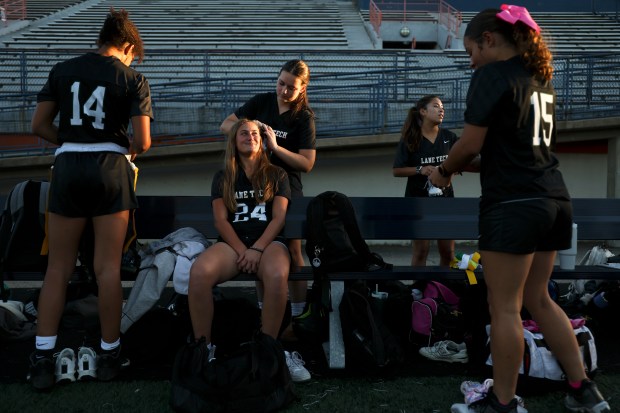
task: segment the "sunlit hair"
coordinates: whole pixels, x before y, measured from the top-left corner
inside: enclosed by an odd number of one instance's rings
[[[514,25],[497,17],[497,13],[502,11],[498,9],[486,9],[475,16],[469,23],[465,31],[464,36],[469,38],[479,44],[482,42],[482,36],[484,32],[493,32],[498,33],[507,41],[515,46],[525,62],[527,68],[534,76],[540,80],[551,80],[553,75],[552,58],[552,54],[541,34],[536,33],[533,29],[518,20]]]
[[[241,117],[233,126],[228,136],[224,160],[224,178],[222,190],[224,203],[227,209],[232,212],[236,211],[237,207],[237,203],[235,197],[235,188],[238,176],[242,167],[236,143],[236,137],[238,132],[242,125],[256,122]],[[278,168],[271,164],[263,147],[261,138],[259,153],[259,159],[251,178],[250,178],[254,192],[255,198],[257,202],[268,202],[272,200],[278,190]]]
[[[420,114],[420,110],[425,108],[435,99],[439,99],[439,97],[435,95],[427,95],[418,100],[415,106],[410,108],[406,119],[401,130],[401,138],[407,145],[407,147],[410,152],[414,152],[418,151],[423,137],[421,128],[423,120]]]
[[[124,9],[116,11],[111,7],[108,15],[99,33],[97,44],[100,47],[107,44],[120,49],[126,42],[134,46],[133,52],[135,57],[138,58],[138,62],[142,62],[144,55],[144,46],[138,30],[134,23],[129,18],[129,13]]]
[[[303,60],[295,59],[286,62],[281,68],[279,74],[283,71],[287,72],[299,79],[300,79],[302,86],[306,86],[302,92],[300,92],[296,100],[292,102],[291,109],[292,119],[294,119],[304,110],[308,112],[312,115],[314,114],[311,108],[310,109],[307,93],[307,89],[310,79],[310,72],[308,66]]]

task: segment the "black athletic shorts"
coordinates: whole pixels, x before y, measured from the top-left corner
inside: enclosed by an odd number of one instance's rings
[[[479,227],[479,249],[483,250],[519,254],[525,254],[537,251],[549,251],[567,249],[571,247],[572,227],[572,203],[568,200],[560,200],[545,198],[510,201],[490,205],[480,212]]]
[[[69,217],[91,217],[105,215],[121,211],[134,209],[138,207],[137,199],[134,189],[136,174],[123,154],[112,152],[63,152],[56,157],[52,171],[52,175],[49,192],[48,210],[53,213]]]

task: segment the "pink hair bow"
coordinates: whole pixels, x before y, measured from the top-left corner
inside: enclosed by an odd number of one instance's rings
[[[540,33],[540,28],[530,15],[527,9],[524,7],[514,5],[510,5],[502,4],[501,9],[503,10],[495,15],[501,19],[514,25],[518,21],[520,21],[536,31],[537,34]]]

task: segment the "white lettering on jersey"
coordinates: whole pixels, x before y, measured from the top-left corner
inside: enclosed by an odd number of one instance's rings
[[[547,108],[554,103],[552,94],[534,91],[531,97],[531,103],[534,113],[532,136],[533,140],[532,142],[533,146],[541,146],[541,130],[542,132],[542,140],[545,146],[550,146],[552,133],[554,125],[553,124],[554,119],[551,113],[547,113]]]
[[[287,136],[288,132],[278,130],[274,130],[274,135],[275,133],[276,138],[287,139]]]
[[[440,155],[436,156],[432,156],[423,158],[421,158],[420,164],[423,165],[431,165],[443,162],[447,159],[448,155]]]
[[[87,100],[82,107],[84,115],[94,118],[91,125],[96,129],[104,129],[103,121],[105,117],[105,113],[103,110],[103,106],[105,91],[105,87],[101,86],[98,86]],[[71,91],[73,96],[72,103],[72,116],[70,120],[71,125],[79,126],[83,124],[80,109],[79,94],[80,82],[74,82],[71,87]]]
[[[245,191],[236,191],[235,194],[235,199],[250,199],[255,197],[254,194],[254,190],[249,190]],[[263,195],[263,191],[259,189],[259,196],[262,197]]]

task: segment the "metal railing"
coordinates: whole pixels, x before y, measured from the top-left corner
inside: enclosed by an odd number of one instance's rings
[[[311,67],[324,67],[312,76],[308,91],[311,107],[316,112],[317,138],[395,133],[399,132],[408,110],[422,95],[432,94],[440,96],[446,109],[445,126],[451,128],[462,128],[462,118],[471,72],[466,63],[443,65],[422,63],[422,56],[411,53],[395,52],[374,57],[387,68],[368,70],[363,68],[361,61],[370,59],[370,54],[350,55],[303,54]],[[222,120],[256,93],[275,90],[276,75],[284,58],[280,55],[268,61],[268,54],[262,54],[254,61],[245,56],[236,56],[246,64],[246,72],[235,73],[230,62],[226,68],[215,61],[221,60],[214,54],[202,53],[191,61],[201,59],[203,76],[196,79],[173,81],[175,74],[170,72],[168,81],[152,82],[151,87],[156,121],[152,125],[156,144],[167,145],[223,139],[218,129]],[[556,113],[558,120],[568,120],[620,116],[620,55],[556,56],[553,82],[557,95]],[[17,91],[0,95],[0,113],[1,133],[28,133],[40,83],[33,85],[33,78],[26,75],[24,79],[15,79],[23,93]],[[25,154],[49,152],[45,144],[0,147],[2,156],[19,156]],[[160,55],[152,65],[165,65],[162,59],[188,58],[186,53]],[[346,69],[344,62],[354,62],[360,66]],[[32,56],[25,56],[29,68],[33,70]],[[187,62],[174,61],[176,66],[184,66]],[[45,72],[49,70],[51,61],[45,63]],[[433,63],[444,61],[435,56]],[[367,67],[381,66],[377,63]]]
[[[0,9],[2,9],[0,20],[4,22],[12,20],[24,20],[26,17],[27,9],[25,0],[2,0],[0,3]]]
[[[460,12],[445,1],[441,0],[426,2],[404,0],[399,2],[394,1],[370,0],[369,7],[369,20],[377,35],[380,36],[380,29],[382,21],[401,21],[399,22],[415,21],[416,17],[419,13],[428,13],[441,24],[447,28],[449,32],[458,37],[462,19]]]

